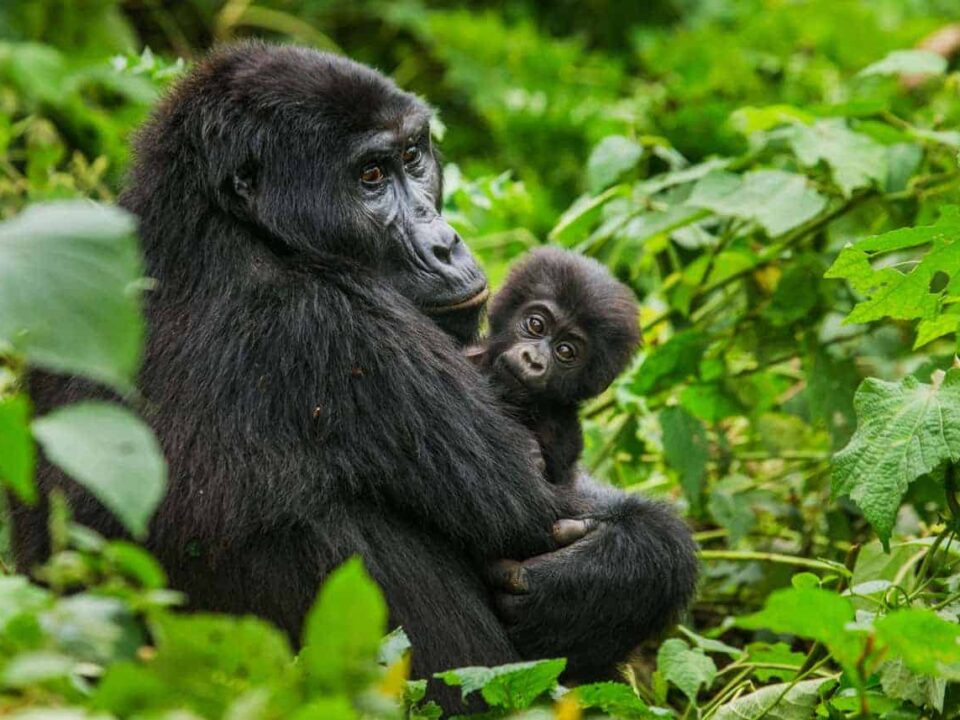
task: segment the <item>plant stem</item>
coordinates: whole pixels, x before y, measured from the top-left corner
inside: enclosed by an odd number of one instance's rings
[[[809,568],[833,573],[850,574],[848,570],[841,564],[830,561],[798,557],[775,553],[752,551],[706,550],[700,550],[700,557],[705,560],[763,561]]]

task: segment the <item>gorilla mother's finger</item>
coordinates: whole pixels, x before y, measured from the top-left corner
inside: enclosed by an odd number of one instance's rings
[[[555,522],[553,526],[552,533],[555,541],[562,547],[569,545],[581,539],[586,535],[597,527],[597,521],[591,518],[584,518],[582,519],[561,519]]]
[[[500,560],[488,565],[487,574],[489,582],[495,587],[512,594],[526,594],[529,590],[527,572],[521,563],[511,560]]]

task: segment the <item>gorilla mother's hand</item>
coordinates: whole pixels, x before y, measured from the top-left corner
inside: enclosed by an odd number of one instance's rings
[[[504,560],[491,565],[488,577],[494,588],[496,608],[517,650],[525,658],[568,657],[567,679],[584,681],[604,677],[641,641],[664,630],[690,602],[696,582],[695,546],[684,523],[662,504],[597,485],[587,477],[577,481],[577,504],[590,509],[580,517],[560,520],[552,528],[557,550],[521,561]]]

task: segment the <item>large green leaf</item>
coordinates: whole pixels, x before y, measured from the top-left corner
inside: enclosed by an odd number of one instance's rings
[[[858,389],[854,402],[859,426],[846,447],[834,456],[832,490],[834,495],[849,495],[862,510],[886,547],[890,537],[897,511],[910,482],[930,472],[943,463],[960,459],[960,369],[953,369],[944,374],[936,373],[931,384],[922,383],[912,376],[895,383],[869,378]]]
[[[833,679],[816,679],[799,682],[795,684],[785,683],[765,687],[755,692],[741,696],[719,708],[714,716],[714,720],[743,720],[747,718],[763,718],[767,720],[808,720],[813,717],[823,689],[834,683]]]
[[[435,676],[444,681],[448,685],[461,687],[463,698],[479,689],[484,700],[492,706],[507,709],[525,709],[538,697],[556,687],[558,677],[563,671],[566,665],[565,658],[513,663],[495,667],[466,667],[439,673]]]
[[[683,692],[694,703],[700,688],[710,686],[717,674],[717,669],[713,661],[698,648],[691,648],[684,640],[673,638],[662,643],[657,656],[657,672]]]
[[[324,583],[317,600],[307,616],[304,638],[304,647],[300,657],[312,687],[323,692],[334,693],[359,690],[376,674],[378,654],[382,638],[386,631],[387,609],[382,592],[366,571],[360,559],[355,557],[347,561],[333,572]]]
[[[759,170],[746,173],[742,176],[726,172],[714,172],[700,179],[687,202],[691,205],[708,209],[725,216],[730,216],[756,222],[772,237],[778,236],[816,217],[826,206],[826,199],[810,186],[804,176],[777,170]]]
[[[931,225],[912,228],[903,228],[883,234],[865,238],[844,248],[824,277],[846,279],[865,299],[857,304],[845,321],[852,323],[865,323],[883,318],[935,320],[939,317],[946,297],[960,297],[960,206],[944,206],[936,223]],[[929,249],[906,273],[894,267],[873,268],[872,263],[884,254],[912,249],[929,244]],[[951,320],[953,331],[960,315]]]
[[[821,589],[809,588],[790,588],[777,591],[769,596],[763,609],[756,613],[737,619],[737,625],[749,629],[768,629],[778,633],[786,633],[819,641],[827,646],[840,663],[847,669],[853,669],[863,649],[863,635],[846,627],[855,617],[853,605],[848,599]]]
[[[31,207],[14,219],[0,225],[0,346],[6,343],[16,352],[22,353],[31,364],[54,371],[83,375],[125,391],[132,386],[139,363],[143,332],[138,285],[142,272],[135,236],[133,218],[122,210],[83,202],[64,202]]]
[[[894,656],[900,658],[909,670],[925,675],[944,678],[951,681],[960,681],[960,625],[942,618],[930,609],[908,608],[885,615],[875,622],[876,638]]]
[[[791,128],[791,145],[800,162],[807,166],[814,166],[823,161],[830,167],[835,181],[845,195],[849,196],[856,189],[884,183],[887,176],[887,152],[884,146],[865,135],[850,130],[843,119],[827,119],[812,125],[798,124]]]
[[[162,614],[151,622],[152,635],[156,638],[157,655],[148,666],[154,677],[160,679],[169,689],[169,698],[175,700],[178,706],[185,705],[201,713],[203,717],[223,717],[225,709],[243,692],[267,686],[282,686],[290,682],[294,665],[288,639],[279,629],[258,618],[197,613],[188,615]],[[104,703],[116,706],[122,698],[100,698]]]
[[[32,503],[37,498],[33,475],[35,460],[35,452],[29,426],[29,402],[26,397],[20,395],[0,399],[0,483],[5,483],[24,502]]]
[[[149,518],[164,494],[167,471],[161,449],[150,428],[132,412],[118,405],[98,402],[82,402],[63,407],[35,420],[32,425],[34,434],[47,458],[88,489],[109,509],[114,513],[134,536],[142,537],[146,534]]]

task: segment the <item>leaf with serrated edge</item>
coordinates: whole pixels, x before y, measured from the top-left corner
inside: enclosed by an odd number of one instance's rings
[[[960,460],[960,369],[952,369],[945,374],[936,372],[932,384],[923,384],[912,376],[895,383],[869,378],[858,388],[854,401],[858,422],[857,430],[846,447],[833,457],[832,492],[834,496],[847,495],[860,507],[886,547],[889,541],[897,511],[910,482],[928,473],[946,461]]]
[[[936,223],[931,225],[912,228],[903,228],[879,235],[865,238],[845,247],[824,277],[847,280],[865,299],[857,304],[845,320],[846,323],[863,323],[885,318],[924,321],[923,332],[918,336],[917,346],[956,328],[956,322],[940,323],[945,298],[960,277],[960,207],[944,206]],[[871,263],[881,254],[915,248],[930,244],[929,249],[907,273],[893,267],[874,269]],[[931,292],[931,284],[937,274],[946,276],[950,284],[940,290]]]
[[[665,641],[660,647],[657,657],[657,670],[671,683],[680,689],[691,701],[695,701],[698,691],[702,687],[709,687],[716,676],[717,669],[713,661],[700,650],[691,648],[682,640],[674,638]]]

